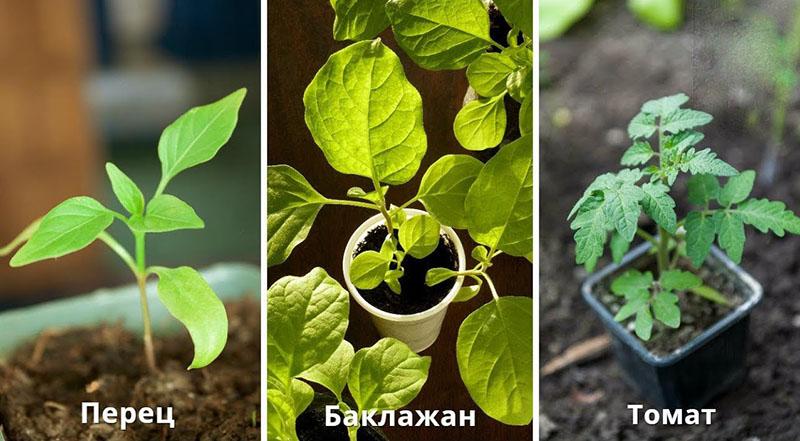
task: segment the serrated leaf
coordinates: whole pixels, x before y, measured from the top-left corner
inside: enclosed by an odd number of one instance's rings
[[[333,27],[333,38],[339,41],[350,40],[354,41],[372,39],[388,27],[390,23],[385,11],[385,1],[381,0],[337,0],[332,3],[335,13],[335,19]]]
[[[611,252],[612,258],[614,263],[620,263],[630,248],[631,242],[622,237],[618,232],[614,231],[611,236],[611,239],[609,245]]]
[[[621,165],[626,166],[635,166],[647,163],[653,156],[654,152],[648,141],[638,140],[632,146],[626,150],[621,159]]]
[[[572,222],[570,226],[575,231],[574,235],[574,239],[576,243],[576,263],[586,265],[588,271],[592,272],[600,257],[602,257],[606,240],[608,235],[608,223],[605,212],[603,208],[604,200],[600,197],[594,197],[585,201],[574,220]]]
[[[197,271],[189,267],[174,268],[154,267],[148,270],[157,275],[159,279],[157,284],[158,296],[170,314],[183,324],[190,334],[194,347],[194,357],[188,369],[193,369],[205,367],[215,360],[223,350],[227,341],[228,327],[228,320],[224,306],[213,290]]]
[[[314,382],[323,386],[332,392],[341,401],[344,388],[348,379],[351,363],[354,356],[354,347],[348,342],[343,339],[339,346],[324,363],[318,364],[299,374],[298,377]]]
[[[637,313],[644,308],[649,308],[649,295],[646,297],[640,297],[634,298],[628,301],[622,306],[618,312],[614,317],[614,321],[621,322],[631,317]]]
[[[211,160],[230,138],[237,123],[239,109],[246,94],[246,89],[240,89],[213,103],[191,109],[166,128],[159,139],[158,154],[162,167],[162,177],[158,189],[163,190],[167,183],[178,174],[183,171]]]
[[[405,252],[419,260],[427,256],[437,248],[440,238],[440,224],[431,216],[422,214],[410,218],[400,226],[398,234],[399,241]]]
[[[512,25],[520,29],[529,37],[533,37],[533,2],[526,0],[495,0],[494,3],[500,10],[506,20]]]
[[[383,282],[385,273],[389,270],[391,261],[377,251],[364,251],[356,256],[351,263],[349,270],[349,275],[352,283],[359,289],[371,289],[375,288]]]
[[[668,232],[674,234],[677,228],[677,217],[674,209],[676,205],[675,201],[670,197],[668,193],[670,189],[666,185],[659,183],[646,183],[641,187],[644,195],[641,201],[644,212],[654,220],[657,224]]]
[[[506,89],[506,79],[511,72],[517,68],[517,64],[508,55],[500,53],[483,53],[468,66],[466,72],[467,78],[470,85],[475,91],[479,95],[483,97],[493,97],[503,93]]]
[[[756,175],[754,171],[748,170],[737,175],[730,177],[726,184],[719,193],[718,200],[720,205],[728,207],[733,204],[737,204],[743,201],[749,196],[752,191]]]
[[[744,224],[738,215],[730,213],[724,213],[721,218],[718,235],[719,245],[734,262],[738,264],[741,263],[745,240],[745,235]]]
[[[636,315],[635,326],[635,332],[637,336],[641,339],[645,341],[649,340],[651,336],[653,324],[653,319],[649,308],[641,308]]]
[[[505,424],[514,425],[525,425],[531,423],[533,411],[533,316],[532,298],[505,296],[484,305],[469,315],[461,324],[456,344],[459,372],[473,400],[487,415]]]
[[[734,176],[739,172],[724,161],[718,158],[716,154],[709,149],[697,151],[693,148],[688,150],[679,165],[681,171],[690,173],[694,175],[703,174],[709,174],[717,176]]]
[[[112,224],[114,218],[112,212],[97,201],[89,197],[75,197],[66,200],[54,208],[43,217],[39,226],[29,239],[17,252],[10,261],[10,266],[19,267],[43,260],[60,257],[80,250],[91,244],[102,232]]]
[[[533,246],[532,207],[533,203],[532,154],[533,140],[529,134],[504,146],[486,163],[468,192],[465,203],[469,234],[475,241],[492,249],[500,250],[508,254],[532,259]]]
[[[186,229],[201,229],[205,226],[203,220],[199,218],[193,208],[185,202],[174,196],[166,194],[162,194],[153,198],[147,205],[146,213],[140,222],[132,223],[130,227],[136,231],[152,233],[158,233]]]
[[[702,285],[702,280],[696,275],[688,271],[676,270],[669,270],[662,273],[659,280],[663,289],[669,291],[684,291],[692,289]]]
[[[355,43],[333,54],[318,72],[304,93],[305,121],[316,143],[324,154],[328,163],[338,172],[373,178],[389,185],[405,183],[415,175],[427,147],[427,141],[422,122],[422,104],[420,95],[406,77],[400,60],[393,51],[377,39]]]
[[[449,0],[445,2],[432,2],[428,0],[391,0],[386,3],[386,11],[391,23],[396,41],[415,63],[426,69],[432,70],[459,69],[465,67],[487,49],[492,41],[489,34],[489,17],[482,3],[477,0]]]
[[[671,133],[677,133],[710,123],[714,118],[708,113],[690,109],[677,109],[661,117],[660,126],[663,131]]]
[[[465,149],[476,151],[497,146],[503,139],[507,122],[504,101],[504,93],[490,98],[481,98],[469,102],[457,113],[454,123],[454,132],[457,140]]]
[[[649,297],[649,293],[653,283],[653,277],[652,273],[648,271],[643,273],[637,270],[629,270],[614,279],[611,285],[612,293],[618,296],[622,296],[630,299],[640,297]]]
[[[656,123],[656,118],[654,115],[642,112],[636,115],[629,124],[628,129],[629,137],[634,140],[642,138],[646,139],[653,135],[659,127]]]
[[[417,355],[404,343],[393,338],[383,338],[371,347],[360,349],[353,358],[348,383],[348,388],[360,411],[378,410],[377,411],[398,409],[407,405],[417,396],[427,379],[431,358]]]
[[[694,267],[699,267],[705,260],[709,253],[717,231],[721,214],[720,213],[706,214],[696,211],[692,211],[687,216],[685,220],[686,238],[686,247],[687,255],[690,259]]]
[[[318,193],[298,171],[287,165],[267,166],[267,262],[269,267],[285,261],[295,247],[305,240],[316,217],[326,200],[323,196]]]
[[[782,238],[786,231],[792,234],[800,234],[800,219],[792,211],[787,209],[784,203],[779,201],[772,201],[765,199],[750,199],[737,206],[734,211],[741,219],[745,223],[754,227],[762,233],[766,233],[771,230],[778,236]]]
[[[705,135],[699,132],[688,130],[667,136],[665,143],[665,149],[671,150],[670,154],[677,154],[682,152],[691,147],[695,146],[705,138]]]
[[[268,370],[283,378],[293,377],[314,366],[325,362],[341,344],[348,324],[349,302],[349,294],[336,280],[332,278],[321,268],[315,268],[302,277],[287,276],[278,280],[267,291],[267,306],[270,324],[267,329],[268,361]]]
[[[427,271],[426,276],[425,283],[429,286],[433,286],[443,282],[457,276],[457,272],[447,268],[432,268]]]
[[[122,206],[131,214],[144,214],[145,200],[141,191],[135,183],[123,172],[115,165],[110,162],[106,164],[106,172],[111,183],[113,192]]]
[[[708,175],[702,174],[692,176],[688,182],[688,198],[691,203],[699,205],[703,205],[710,201],[715,199],[719,196],[720,188],[719,180],[714,175]]]
[[[641,110],[643,112],[660,116],[668,115],[678,109],[684,104],[689,101],[689,97],[683,93],[678,94],[646,102],[642,107]]]
[[[539,25],[538,29],[539,37],[542,42],[548,41],[557,38],[563,34],[590,11],[594,3],[594,0],[578,0],[566,2],[562,0],[539,0]]]
[[[656,319],[671,328],[677,328],[680,326],[681,318],[681,313],[680,309],[677,305],[678,301],[678,297],[674,294],[666,292],[659,292],[654,298],[652,304],[652,309]]]
[[[603,206],[607,218],[617,231],[625,240],[632,241],[638,227],[638,221],[641,210],[640,202],[644,199],[645,195],[644,191],[638,186],[619,180],[615,186],[604,190],[605,198],[605,202]]]

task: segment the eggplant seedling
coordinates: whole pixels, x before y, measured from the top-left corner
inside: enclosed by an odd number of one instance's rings
[[[608,243],[614,262],[620,262],[636,235],[651,243],[657,264],[655,272],[630,270],[613,280],[610,290],[626,302],[614,319],[621,322],[635,317],[635,333],[642,340],[650,340],[655,319],[670,328],[678,328],[682,322],[677,292],[687,292],[717,303],[728,303],[726,297],[702,281],[695,273],[681,269],[681,261],[688,261],[695,268],[699,268],[707,258],[715,241],[735,263],[741,263],[745,240],[745,226],[749,225],[763,233],[771,232],[782,237],[785,233],[800,234],[800,219],[781,202],[750,197],[756,174],[752,171],[739,172],[709,149],[696,147],[705,138],[696,128],[709,124],[713,119],[710,114],[680,107],[690,99],[685,94],[678,94],[645,103],[629,125],[628,132],[633,144],[621,157],[621,165],[628,167],[616,173],[603,174],[593,181],[569,214],[576,244],[576,261],[592,272]],[[688,172],[688,201],[696,207],[679,221],[675,212],[676,202],[670,194],[678,176]],[[655,236],[638,225],[642,212],[657,225],[658,232]],[[723,186],[719,177],[728,179]]]
[[[146,289],[147,278],[152,275],[158,278],[158,297],[170,313],[188,329],[194,345],[194,357],[188,369],[205,367],[218,357],[226,344],[228,323],[224,306],[208,284],[196,270],[186,266],[175,268],[147,265],[146,235],[186,229],[204,229],[204,223],[191,206],[177,197],[165,192],[169,183],[181,172],[211,160],[231,136],[237,123],[239,109],[246,93],[246,89],[240,89],[214,103],[189,110],[164,130],[157,145],[162,172],[161,179],[153,196],[147,202],[139,187],[113,163],[106,163],[106,171],[114,193],[127,214],[110,209],[91,197],[81,196],[67,199],[23,231],[2,253],[7,254],[22,245],[10,261],[11,267],[19,267],[77,252],[98,240],[106,244],[124,261],[135,277],[139,290],[144,332],[144,351],[146,363],[150,371],[157,371]],[[135,246],[133,255],[106,231],[116,219],[128,227],[134,238]]]

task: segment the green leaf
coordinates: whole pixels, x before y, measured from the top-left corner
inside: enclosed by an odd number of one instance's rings
[[[449,279],[457,276],[457,272],[447,268],[442,268],[438,267],[429,269],[426,275],[425,283],[429,286],[433,286],[443,282]]]
[[[500,10],[504,17],[509,23],[518,28],[529,37],[533,37],[533,2],[525,0],[495,0],[494,3]]]
[[[462,286],[457,293],[452,302],[456,303],[461,302],[465,302],[471,299],[477,295],[480,291],[481,285],[471,285],[469,286]]]
[[[517,68],[517,64],[508,55],[500,53],[483,53],[468,66],[466,72],[467,78],[470,85],[475,91],[479,95],[483,97],[492,97],[502,94],[506,89],[506,78]]]
[[[720,190],[719,180],[715,176],[702,174],[693,176],[688,180],[688,198],[691,203],[699,205],[703,205],[710,201],[718,198]]]
[[[267,435],[270,440],[289,441],[297,441],[295,421],[299,413],[298,411],[307,400],[310,404],[309,393],[310,386],[300,380],[292,379],[289,387],[282,385],[278,379],[272,376],[268,376],[267,403]],[[310,397],[313,401],[313,390],[310,390]]]
[[[417,196],[422,202],[429,213],[443,224],[456,228],[462,229],[467,227],[467,217],[465,211],[465,200],[468,192],[484,165],[481,161],[467,155],[445,155],[432,164],[425,173],[420,184]]]
[[[417,396],[427,379],[431,358],[417,355],[404,343],[393,338],[383,338],[370,347],[361,349],[354,356],[349,376],[348,387],[360,411],[380,410],[395,410],[406,406]]]
[[[646,296],[632,298],[623,305],[613,319],[618,322],[622,322],[643,310],[649,308],[649,294],[645,295]]]
[[[652,304],[652,309],[656,319],[671,328],[677,328],[680,326],[681,318],[681,313],[680,309],[677,305],[678,301],[678,296],[668,292],[660,292],[655,297]]]
[[[483,98],[470,101],[457,114],[454,123],[454,129],[455,137],[462,146],[469,150],[482,150],[497,146],[503,139],[506,127],[506,112],[503,98],[506,94],[502,94],[489,98]]]
[[[296,246],[305,240],[316,217],[326,200],[323,196],[318,193],[298,171],[287,165],[267,166],[267,237],[267,262],[269,267],[284,262]]]
[[[643,112],[636,115],[631,121],[628,127],[628,133],[630,138],[634,140],[641,138],[647,139],[655,133],[658,128],[655,115]]]
[[[410,218],[400,226],[398,234],[399,241],[405,252],[419,260],[427,256],[437,248],[440,237],[440,224],[433,217],[426,215],[418,215]]]
[[[479,245],[472,249],[471,255],[474,259],[480,262],[485,262],[489,261],[488,250],[486,247]]]
[[[645,341],[649,340],[651,336],[653,324],[653,319],[649,308],[641,308],[636,315],[635,326],[635,332],[637,336],[641,339]]]
[[[669,270],[661,273],[660,282],[661,286],[664,290],[671,291],[684,291],[693,289],[702,285],[702,280],[696,275],[688,271],[676,270]]]
[[[526,65],[516,69],[506,78],[506,89],[511,97],[518,102],[522,103],[524,99],[532,94],[532,66]]]
[[[594,3],[594,0],[577,0],[565,2],[562,0],[539,0],[539,37],[542,42],[552,40],[562,35],[589,12]]]
[[[533,316],[532,298],[505,296],[484,305],[469,315],[460,326],[456,346],[459,371],[472,399],[489,416],[505,424],[514,425],[525,425],[531,423],[533,410]]]
[[[386,11],[391,22],[396,41],[415,63],[426,69],[433,70],[452,70],[464,68],[488,48],[492,41],[489,34],[489,17],[483,4],[478,0],[453,0],[432,2],[428,0],[389,0],[386,4]]]
[[[677,29],[683,22],[684,6],[684,0],[628,0],[628,7],[639,20],[652,27],[659,30],[666,31]]]
[[[315,365],[298,375],[301,378],[314,382],[323,386],[332,392],[341,401],[343,391],[347,381],[352,360],[354,356],[354,347],[348,342],[342,339],[342,342],[332,355],[323,363]]]
[[[696,110],[686,109],[677,109],[661,117],[660,125],[661,129],[667,132],[676,133],[686,130],[692,129],[696,127],[706,125],[714,119],[710,114]]]
[[[148,271],[157,275],[159,279],[157,286],[159,298],[171,315],[183,324],[188,330],[194,345],[194,357],[188,369],[193,369],[205,367],[215,360],[225,347],[228,331],[228,321],[225,307],[212,289],[200,274],[195,270],[189,267],[184,266],[177,268],[152,267]]]
[[[54,208],[43,217],[38,229],[33,233],[28,241],[19,249],[10,262],[11,267],[19,267],[43,260],[60,257],[80,250],[92,243],[104,230],[110,226],[114,218],[112,212],[97,201],[89,197],[74,197],[63,202]]]
[[[123,172],[115,165],[109,162],[106,165],[107,174],[112,186],[113,191],[122,206],[131,214],[144,214],[145,200],[141,191],[135,183]]]
[[[640,111],[658,116],[666,116],[679,109],[684,104],[689,101],[689,97],[683,93],[678,94],[646,102],[642,107]]]
[[[577,215],[570,226],[575,231],[574,238],[576,245],[576,264],[586,264],[587,270],[592,272],[599,258],[602,257],[609,230],[608,223],[603,205],[604,203],[602,197],[592,197],[584,202],[579,210]]]
[[[338,172],[373,178],[385,184],[402,184],[411,179],[417,171],[427,147],[427,142],[422,120],[422,103],[420,95],[406,78],[400,60],[394,52],[377,39],[355,43],[333,54],[318,72],[304,93],[305,121],[316,143],[323,152],[329,164]]]
[[[268,370],[283,378],[293,377],[329,359],[342,342],[348,324],[349,302],[348,292],[343,288],[321,268],[315,268],[303,277],[289,276],[281,278],[270,287],[267,293],[267,309],[269,313],[269,324],[267,328],[268,362]]]
[[[667,155],[677,154],[683,152],[689,148],[695,146],[703,140],[705,136],[699,132],[691,130],[687,130],[674,134],[669,134],[665,136],[664,147],[668,150]]]
[[[644,195],[641,201],[644,212],[669,233],[674,234],[677,228],[677,217],[674,209],[676,204],[674,200],[668,194],[670,188],[661,183],[646,183],[641,187]]]
[[[139,222],[131,222],[131,228],[136,231],[154,233],[166,232],[185,229],[201,229],[205,226],[203,220],[198,217],[194,209],[185,202],[174,196],[166,194],[162,194],[154,197],[148,204],[146,213],[143,219]]]
[[[609,245],[612,254],[612,258],[614,263],[620,263],[630,248],[631,242],[622,237],[618,232],[614,231],[611,236],[611,239]]]
[[[394,294],[401,294],[402,290],[402,286],[397,278],[385,278],[385,282],[390,289]]]
[[[41,223],[41,217],[31,223],[10,242],[1,248],[0,249],[0,257],[4,257],[8,255],[12,252],[18,247],[28,241],[32,236],[38,229]]]
[[[679,164],[681,171],[690,173],[694,175],[703,174],[709,174],[717,176],[734,176],[739,172],[724,161],[718,158],[716,154],[709,149],[697,151],[693,148],[688,150]]]
[[[239,109],[246,94],[246,89],[239,89],[231,94],[211,104],[193,108],[181,116],[164,130],[160,138],[158,148],[158,154],[162,167],[162,177],[158,189],[162,191],[169,181],[182,171],[206,162],[212,159],[231,136],[237,123]]]
[[[613,280],[611,287],[612,292],[618,296],[623,296],[627,298],[645,297],[649,297],[649,293],[653,283],[653,276],[650,271],[643,273],[637,270],[629,270],[624,273]]]
[[[620,163],[624,166],[635,166],[647,163],[653,156],[655,152],[654,152],[648,141],[642,140],[637,140],[631,147],[626,150],[621,159]]]
[[[615,229],[625,240],[632,241],[638,227],[638,221],[641,211],[640,201],[644,199],[646,195],[642,188],[621,179],[615,185],[604,190],[605,196],[605,202],[603,206],[608,220],[613,224]]]
[[[331,3],[336,15],[333,28],[333,36],[336,41],[353,40],[365,40],[374,38],[389,26],[389,20],[384,9],[385,1],[381,0],[336,0]]]
[[[721,218],[718,235],[719,245],[734,262],[738,264],[741,263],[745,240],[745,236],[744,223],[738,215],[730,213],[724,213]]]
[[[698,287],[692,288],[690,291],[695,294],[706,299],[722,305],[730,305],[730,302],[720,293],[716,290],[708,286],[704,285]]]
[[[485,165],[467,194],[465,203],[469,234],[476,242],[504,252],[513,256],[524,256],[531,261],[533,249],[532,207],[533,203],[532,158],[532,137],[528,135],[503,146]]]
[[[694,267],[699,267],[705,260],[709,253],[717,231],[721,215],[720,213],[710,214],[705,214],[695,211],[691,211],[687,216],[685,220],[686,238],[686,251]]]
[[[734,204],[740,203],[748,197],[752,191],[755,178],[755,172],[751,170],[747,170],[737,175],[731,177],[719,193],[718,202],[719,200],[720,205],[728,207]]]
[[[377,251],[364,251],[356,256],[351,263],[349,274],[352,283],[359,289],[373,289],[380,285],[384,280],[384,275],[389,269],[391,261]]]
[[[533,99],[532,95],[530,95],[525,97],[522,103],[519,115],[519,126],[521,135],[527,135],[532,133],[533,129],[533,112],[532,103]]]
[[[741,204],[736,208],[735,212],[745,224],[751,225],[761,232],[766,233],[771,230],[778,236],[782,238],[786,231],[792,234],[800,234],[800,219],[792,211],[787,209],[784,203],[779,201],[772,201],[765,199],[750,199]]]

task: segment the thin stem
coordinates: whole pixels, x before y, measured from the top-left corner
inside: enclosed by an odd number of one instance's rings
[[[638,228],[636,232],[637,235],[649,242],[655,246],[658,246],[658,243],[654,236],[653,236],[643,229],[642,228]]]
[[[387,228],[388,234],[392,241],[395,241],[393,233],[394,229],[391,217],[386,207],[386,202],[380,183],[373,173],[372,180],[375,191],[378,196],[379,200],[379,210],[385,219],[385,223]]]
[[[134,275],[138,277],[139,271],[133,258],[124,247],[120,244],[111,236],[107,232],[102,232],[97,238],[108,245],[110,249],[116,253],[132,271]]]
[[[350,206],[354,207],[370,209],[380,211],[380,208],[375,204],[371,204],[364,202],[355,201],[338,199],[330,199],[326,198],[325,201],[326,204],[331,205]]]
[[[155,359],[152,334],[151,322],[147,298],[146,283],[147,276],[145,254],[145,233],[134,233],[136,250],[137,282],[139,288],[140,298],[140,303],[144,327],[144,333],[143,337],[146,362],[150,372],[156,372],[158,371]]]
[[[484,272],[482,275],[486,282],[491,292],[493,297],[495,300],[499,300],[499,296],[491,278],[488,274]]]
[[[418,201],[418,197],[416,195],[415,197],[406,202],[400,206],[401,209],[405,209],[406,208],[417,201]]]
[[[669,233],[663,228],[659,226],[659,239],[657,259],[658,265],[659,276],[665,272],[669,267]]]

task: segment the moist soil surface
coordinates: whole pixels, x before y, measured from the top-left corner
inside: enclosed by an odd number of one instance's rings
[[[421,260],[409,255],[405,256],[402,263],[404,274],[399,280],[401,285],[401,294],[395,294],[384,281],[376,288],[369,290],[359,290],[363,298],[372,305],[386,312],[408,315],[425,311],[440,303],[447,295],[455,284],[455,279],[451,279],[430,287],[425,284],[425,279],[428,269],[439,267],[458,270],[457,258],[453,245],[445,235],[441,235],[437,248],[430,254]],[[364,238],[356,247],[354,257],[365,251],[379,251],[382,244],[387,235],[386,226],[380,225],[369,231]]]
[[[117,325],[70,329],[63,332],[44,333],[37,340],[22,346],[5,362],[0,363],[0,424],[8,441],[78,440],[105,441],[204,440],[213,441],[258,440],[260,436],[258,417],[260,410],[260,309],[255,299],[227,304],[229,321],[228,342],[221,356],[207,368],[190,371],[185,370],[193,357],[193,346],[187,333],[156,339],[155,345],[160,374],[147,374],[140,338]],[[81,402],[99,402],[101,407],[172,406],[175,428],[170,430],[168,425],[135,423],[122,432],[117,424],[81,424]]]
[[[715,120],[701,130],[707,135],[702,145],[711,148],[739,170],[758,169],[765,155],[768,129],[747,127],[748,109],[757,107],[769,94],[757,85],[740,81],[735,70],[725,69],[725,46],[741,41],[740,12],[720,8],[723,2],[687,2],[689,13],[682,30],[666,34],[648,30],[632,17],[622,0],[597,1],[592,13],[563,38],[541,46],[545,52],[541,104],[541,210],[540,359],[543,364],[563,353],[568,347],[606,332],[598,319],[580,297],[580,286],[587,273],[574,264],[574,243],[566,216],[586,187],[599,174],[620,169],[618,160],[629,145],[624,129],[644,101],[684,91],[692,98],[688,106],[714,114]],[[751,344],[748,356],[749,375],[743,384],[705,406],[718,409],[711,426],[633,426],[627,404],[647,404],[624,382],[622,371],[609,353],[541,379],[541,440],[621,440],[786,441],[800,439],[800,302],[800,238],[794,237],[777,238],[748,228],[742,267],[764,286],[764,298],[751,315]],[[800,209],[800,146],[795,129],[787,130],[786,153],[780,157],[773,185],[757,183],[752,196],[781,200],[797,213]],[[743,14],[761,13],[785,22],[788,1],[745,1]],[[800,104],[795,94],[787,120],[796,127],[800,118]],[[686,215],[688,207],[677,197],[679,215]],[[685,196],[685,180],[679,180],[675,191]],[[738,53],[739,58],[747,62],[749,53]]]

